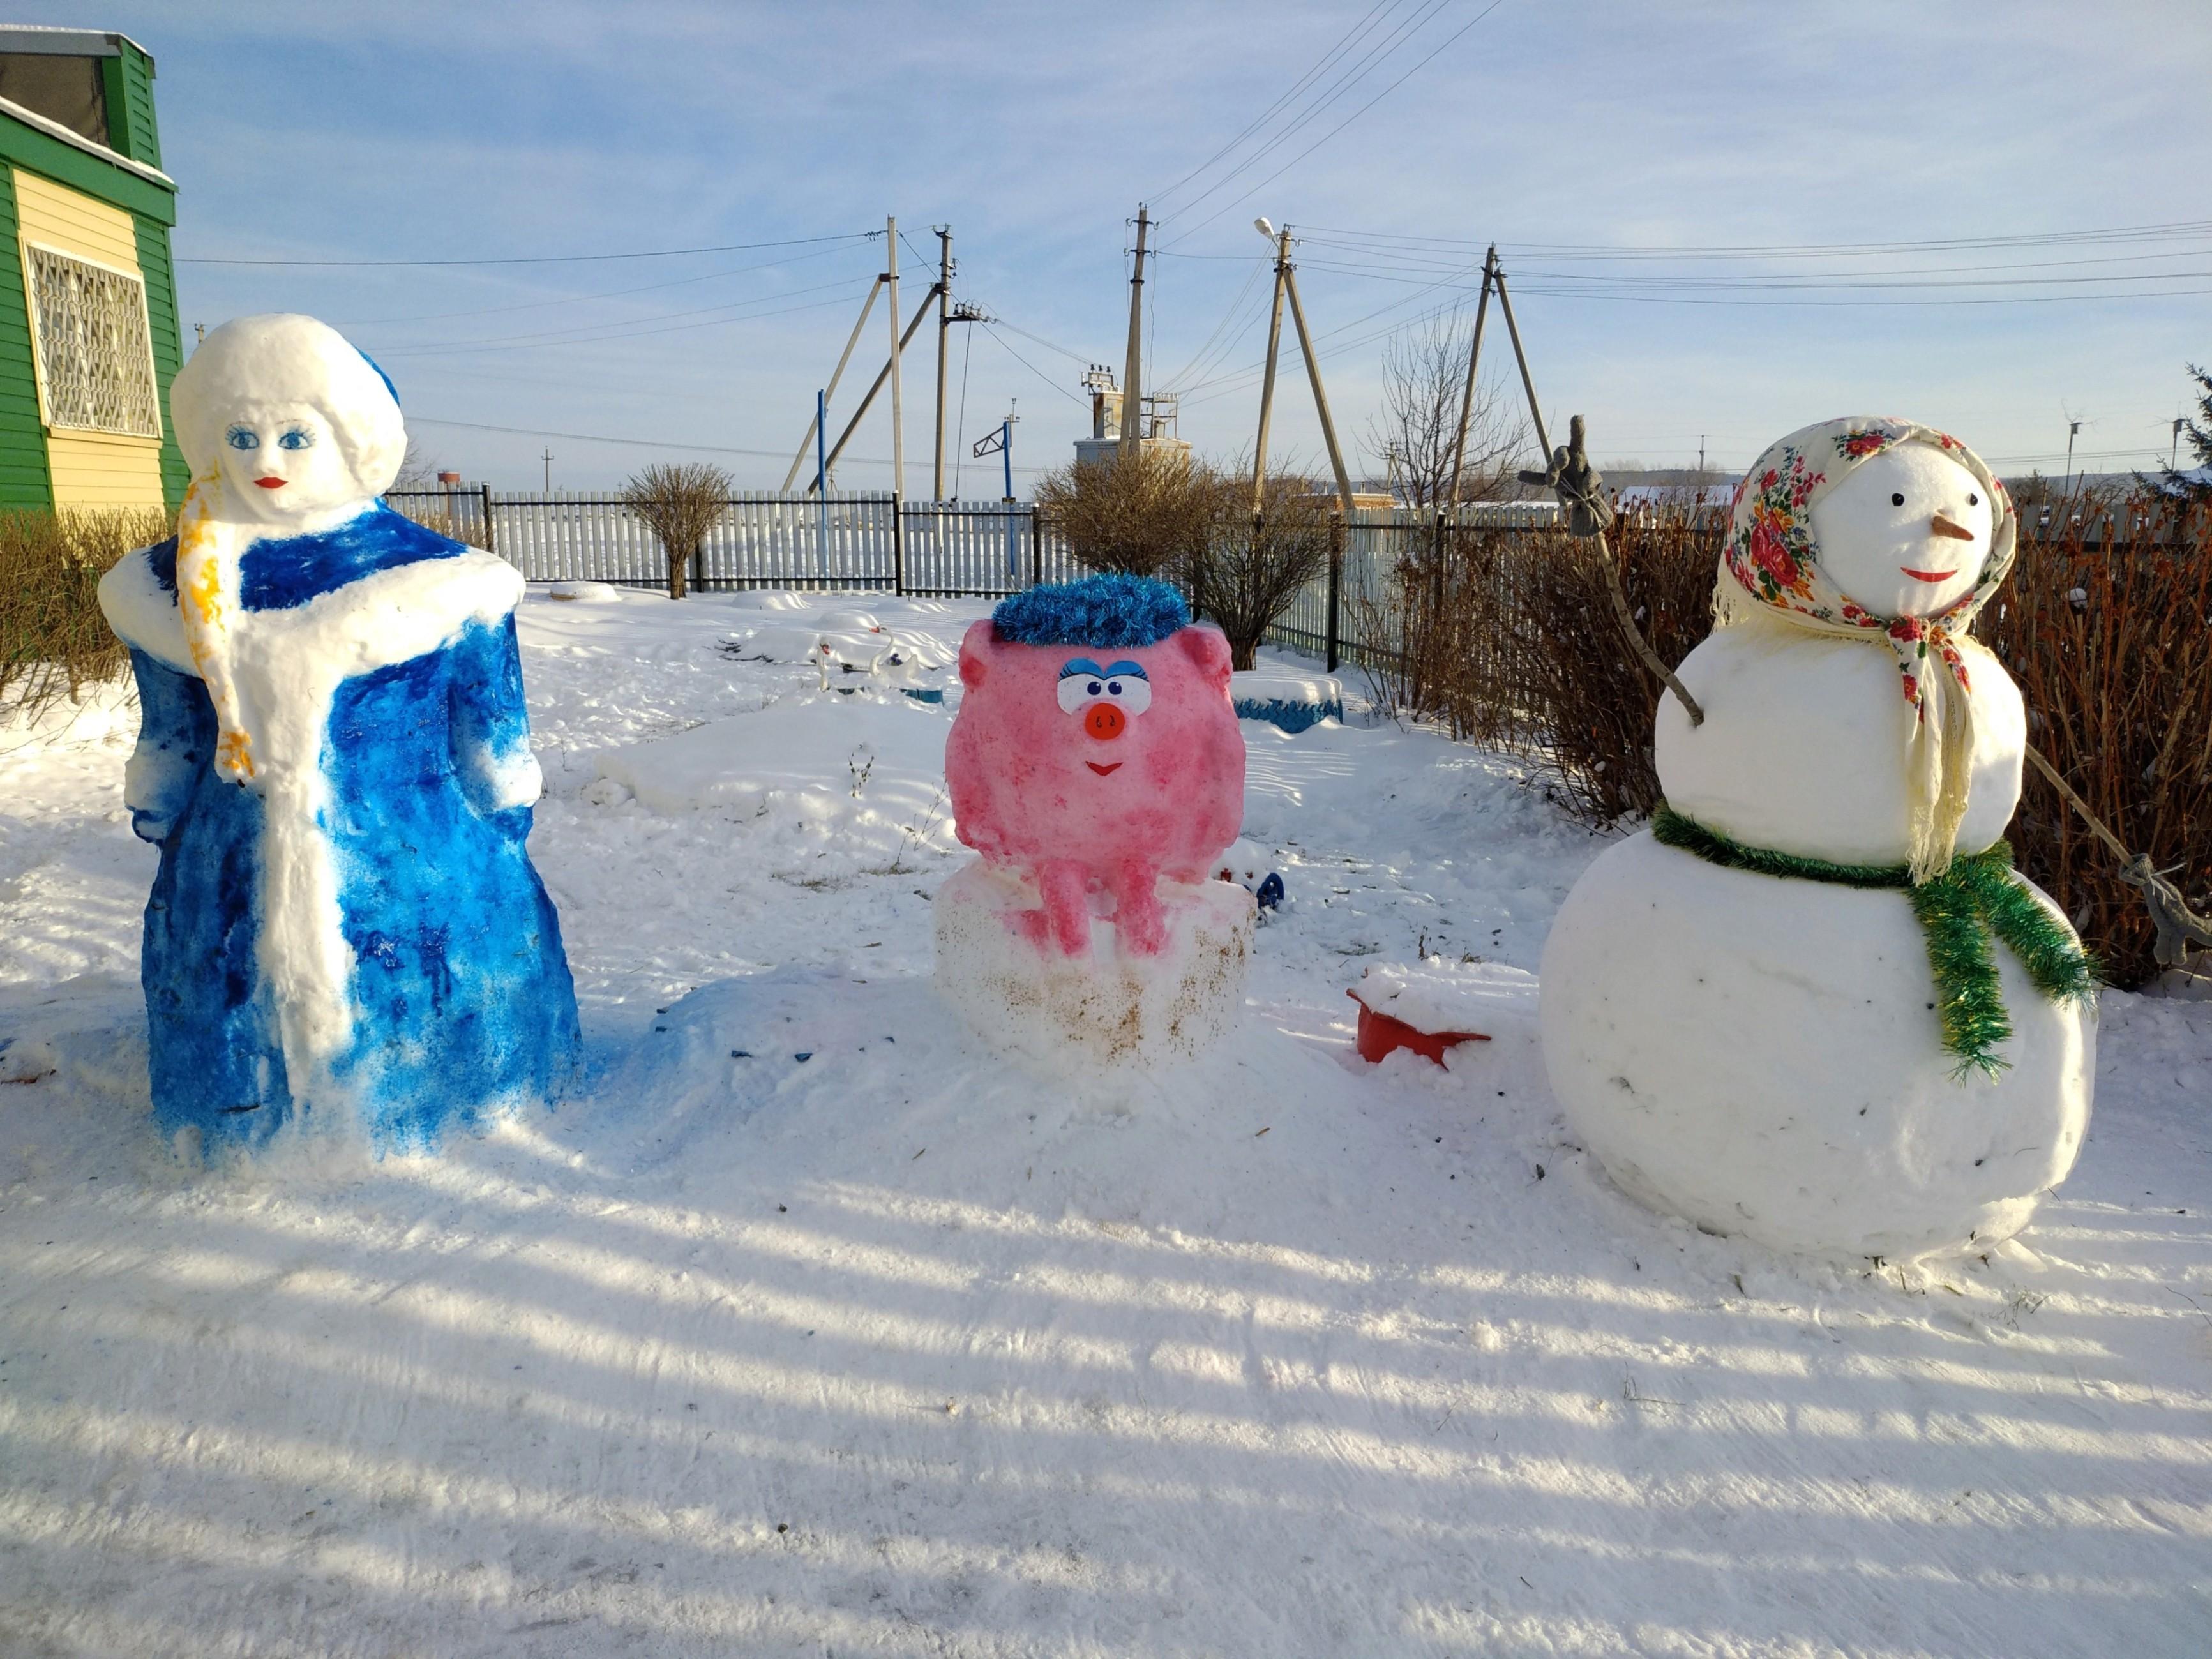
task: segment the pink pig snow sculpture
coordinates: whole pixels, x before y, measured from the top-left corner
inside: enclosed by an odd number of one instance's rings
[[[1219,631],[1192,625],[1182,596],[1164,583],[1127,576],[1099,576],[1016,595],[965,634],[958,668],[966,693],[947,744],[946,767],[957,836],[990,864],[1033,875],[1044,908],[1021,915],[1033,943],[1072,957],[1090,954],[1092,891],[1111,895],[1116,942],[1127,955],[1157,957],[1168,942],[1158,881],[1200,882],[1240,831],[1246,754],[1229,694],[1231,657]]]
[[[1182,598],[1164,583],[1106,575],[1017,595],[968,632],[959,661],[965,694],[948,740],[946,768],[958,836],[981,856],[947,878],[933,898],[939,990],[984,1042],[1035,1071],[1073,1084],[1194,1056],[1237,1023],[1253,933],[1253,898],[1242,886],[1207,878],[1240,830],[1246,756],[1230,696],[1230,649],[1218,631],[1192,626]],[[1095,916],[1110,916],[1112,950],[1093,945]]]

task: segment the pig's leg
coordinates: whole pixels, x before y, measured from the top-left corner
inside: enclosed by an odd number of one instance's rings
[[[1131,954],[1150,956],[1159,954],[1165,945],[1164,920],[1157,894],[1158,866],[1130,859],[1116,866],[1111,880],[1115,900],[1115,922],[1117,941]]]
[[[1073,957],[1089,954],[1091,940],[1088,867],[1078,861],[1056,860],[1042,862],[1036,871],[1045,916],[1052,937],[1064,955]]]

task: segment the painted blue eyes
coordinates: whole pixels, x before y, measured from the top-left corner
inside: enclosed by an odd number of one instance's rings
[[[277,447],[286,451],[303,451],[313,447],[316,441],[315,434],[309,429],[295,427],[285,429],[276,439]],[[226,441],[232,448],[242,452],[257,451],[261,446],[260,435],[253,429],[242,425],[229,428],[226,434]]]

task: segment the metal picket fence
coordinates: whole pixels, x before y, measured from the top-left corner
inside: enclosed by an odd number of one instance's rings
[[[1083,574],[1064,538],[1031,503],[997,501],[915,502],[872,492],[812,495],[757,493],[730,497],[689,574],[693,589],[880,590],[925,598],[994,598]],[[665,587],[666,555],[652,530],[618,498],[589,492],[556,491],[510,498],[483,484],[388,491],[392,506],[437,530],[507,558],[530,581],[598,580],[623,586]],[[1392,642],[1363,637],[1389,609],[1385,602],[1394,573],[1440,532],[1433,516],[1415,508],[1360,508],[1334,521],[1329,568],[1301,592],[1267,636],[1270,643],[1322,659],[1332,672],[1344,661],[1364,665]],[[1464,507],[1456,525],[1513,530],[1542,528],[1556,516],[1548,502]]]
[[[732,496],[694,561],[690,586],[711,592],[751,588],[882,589],[921,596],[994,596],[1079,574],[1064,541],[1046,526],[1042,536],[1033,505],[1004,501],[902,502],[887,494],[831,494],[828,498],[762,493]],[[618,498],[586,492],[557,491],[527,496],[498,495],[486,484],[392,491],[386,498],[395,508],[447,534],[507,558],[531,581],[598,580],[621,586],[661,587],[667,582],[666,555],[650,527]]]

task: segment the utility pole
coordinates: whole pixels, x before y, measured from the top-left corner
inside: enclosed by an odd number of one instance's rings
[[[897,232],[896,216],[886,216],[888,264],[886,277],[890,321],[891,415],[894,501],[903,495],[902,409],[901,362],[902,346],[898,321]]]
[[[1253,511],[1255,520],[1263,513],[1265,477],[1273,398],[1275,384],[1289,259],[1290,231],[1287,226],[1275,234],[1264,218],[1255,221],[1255,228],[1275,242],[1274,289],[1254,464]]]
[[[1285,263],[1283,280],[1306,366],[1317,413],[1338,487],[1341,510],[1348,516],[1354,509],[1353,493],[1325,396],[1316,354],[1306,324],[1296,282],[1294,266]]]
[[[1137,222],[1137,234],[1131,284],[1130,310],[1124,381],[1125,387],[1118,460],[1124,462],[1140,456],[1142,405],[1140,381],[1141,299],[1149,218],[1146,206],[1140,203]]]
[[[781,486],[782,492],[789,493],[809,447],[817,444],[819,423],[826,414],[827,398],[833,396],[886,279],[879,272],[872,283],[861,310],[826,388],[817,400],[817,425],[804,436]]]
[[[953,269],[951,227],[947,225],[935,228],[940,244],[938,314],[933,499],[941,501],[945,499],[945,450],[949,329],[951,325],[950,282]]]
[[[891,365],[888,362],[879,372],[828,453],[829,463],[833,466],[854,434],[866,414],[892,375]],[[897,341],[894,357],[909,345],[927,314],[930,304],[941,299],[933,283]]]
[[[1532,377],[1518,332],[1507,289],[1505,274],[1500,267],[1494,271],[1492,279],[1512,344],[1540,450],[1547,466],[1550,465],[1553,456]]]
[[[2178,468],[2178,447],[2179,439],[2187,423],[2185,417],[2177,417],[2172,422],[2172,441],[2170,450],[2169,471]]]
[[[2070,420],[2066,464],[2065,486],[2063,493],[2070,495],[2071,463],[2075,437],[2083,423],[2081,420]]]
[[[829,573],[830,509],[827,500],[828,457],[826,451],[826,423],[827,392],[826,389],[817,392],[817,409],[814,431],[817,453],[816,495],[817,504],[817,562],[819,573],[826,578]]]
[[[1698,485],[1702,489],[1705,482],[1705,465],[1706,434],[1700,434],[1698,465]]]
[[[544,468],[544,491],[549,496],[550,492],[550,462],[553,457],[549,447],[544,449],[543,455]]]
[[[1494,244],[1486,250],[1468,363],[1463,390],[1462,410],[1446,503],[1455,513],[1458,506],[1468,431],[1469,427],[1489,297],[1498,264]]]

